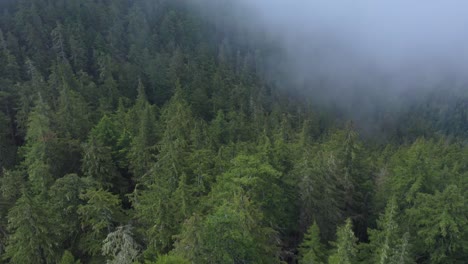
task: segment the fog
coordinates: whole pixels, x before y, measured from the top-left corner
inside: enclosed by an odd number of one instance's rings
[[[299,60],[306,51],[315,50],[319,55],[323,50],[322,60],[330,59],[332,64],[338,62],[346,65],[341,68],[359,68],[369,66],[387,73],[392,73],[414,69],[432,73],[435,71],[465,73],[468,65],[468,1],[405,0],[380,1],[364,0],[289,0],[242,0],[238,3],[251,10],[252,18],[250,26],[258,26],[267,31],[281,41],[289,55]]]
[[[249,31],[254,36],[266,36],[280,48],[281,52],[269,65],[273,78],[280,76],[284,88],[300,87],[312,98],[321,103],[337,105],[357,116],[364,115],[384,103],[395,108],[413,103],[424,96],[429,90],[447,91],[451,90],[466,91],[468,78],[468,2],[452,0],[246,0],[231,0],[229,10],[237,25]],[[207,16],[213,16],[223,20],[223,16],[218,12],[226,2],[217,0],[192,0],[200,3]]]

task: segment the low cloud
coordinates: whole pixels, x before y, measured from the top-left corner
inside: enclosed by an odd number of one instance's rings
[[[416,101],[428,91],[436,89],[443,90],[467,90],[468,76],[468,17],[466,13],[468,2],[451,0],[440,1],[434,0],[283,0],[238,0],[234,1],[196,0],[203,5],[203,10],[212,10],[205,14],[215,14],[228,2],[233,22],[255,35],[267,35],[281,51],[268,67],[283,74],[272,74],[273,78],[280,76],[284,87],[297,86],[317,101],[327,104],[342,105],[343,109],[358,108],[352,112],[360,116],[383,103],[398,106]]]

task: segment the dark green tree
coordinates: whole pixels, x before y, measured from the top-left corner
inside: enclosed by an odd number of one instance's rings
[[[449,185],[441,192],[437,191],[433,195],[422,193],[416,195],[414,206],[407,210],[408,218],[411,224],[410,226],[414,231],[414,245],[416,254],[428,257],[430,263],[453,263],[462,262],[466,255],[468,250],[465,242],[468,236],[468,232],[466,228],[468,221],[468,209],[466,201],[466,192],[454,185]]]
[[[83,231],[80,243],[80,248],[91,256],[98,258],[101,258],[101,251],[103,246],[103,242],[107,236],[122,221],[124,216],[121,207],[121,202],[117,195],[114,195],[102,189],[89,188],[79,196],[85,203],[78,206],[77,212],[81,223],[81,227]]]
[[[57,263],[61,256],[60,243],[58,229],[55,228],[57,223],[51,222],[51,215],[52,211],[48,209],[49,203],[40,196],[33,197],[25,190],[22,195],[16,202],[9,212],[8,217],[8,227],[10,234],[4,257],[10,263]]]
[[[299,263],[304,264],[325,263],[326,250],[324,245],[319,241],[321,240],[320,233],[318,225],[315,223],[310,226],[305,235],[303,241],[299,247],[299,252],[300,256]]]
[[[345,225],[338,227],[337,232],[337,240],[333,243],[334,247],[333,254],[330,255],[328,261],[329,264],[350,264],[356,262],[357,252],[357,239],[354,234],[352,228],[352,223],[350,219],[347,219]]]
[[[29,181],[33,190],[37,193],[46,191],[54,181],[53,168],[57,166],[51,158],[54,154],[57,139],[56,135],[52,129],[51,112],[50,108],[40,97],[30,115],[26,137],[25,156],[24,164],[28,174]]]
[[[398,219],[399,211],[395,197],[391,197],[384,212],[377,221],[377,230],[369,229],[369,235],[370,243],[367,248],[370,252],[368,263],[377,263],[381,264],[390,263],[412,263],[410,255],[410,247],[408,239],[409,233],[403,233],[399,224],[398,223]]]

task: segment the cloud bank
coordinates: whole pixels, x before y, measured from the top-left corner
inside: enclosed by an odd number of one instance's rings
[[[468,2],[452,0],[250,0],[221,1],[213,0],[193,0],[203,4],[203,10],[211,10],[206,14],[214,14],[227,3],[236,23],[253,34],[265,34],[279,46],[282,54],[271,63],[271,68],[284,73],[289,83],[283,86],[300,86],[313,97],[326,104],[343,105],[347,108],[357,106],[362,108],[361,112],[369,112],[369,106],[386,100],[390,103],[412,102],[421,97],[429,90],[444,90],[457,89],[465,92],[468,88]]]

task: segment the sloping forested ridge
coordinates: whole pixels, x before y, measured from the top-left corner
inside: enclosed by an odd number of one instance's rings
[[[384,143],[359,136],[358,124],[342,121],[266,80],[264,55],[270,48],[246,41],[247,33],[218,21],[207,21],[182,1],[156,0],[19,0],[0,2],[0,226],[0,263],[221,263],[466,263],[468,256],[468,151],[466,144],[468,129],[468,108],[466,98],[450,104],[435,95],[401,115],[391,127],[385,127]]]

